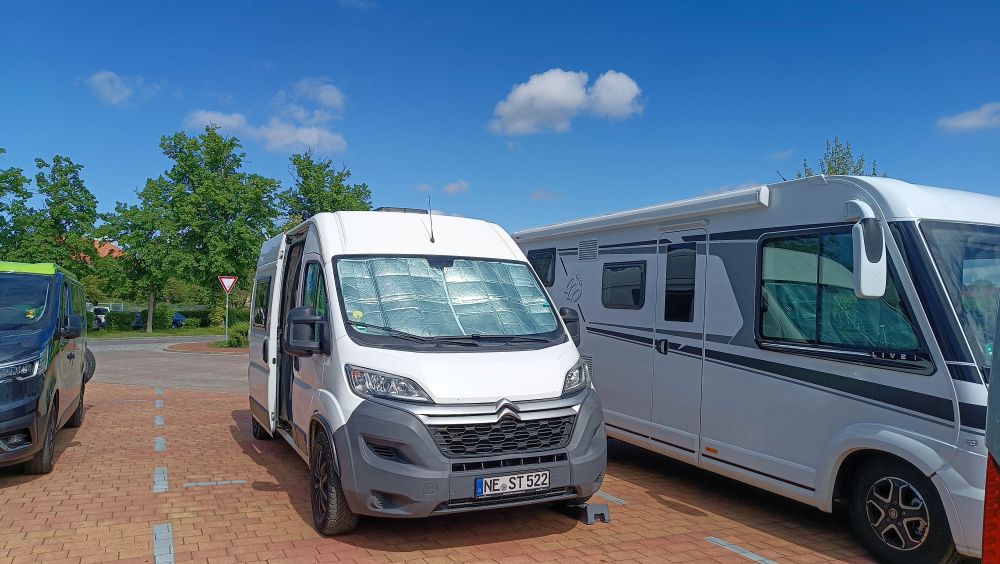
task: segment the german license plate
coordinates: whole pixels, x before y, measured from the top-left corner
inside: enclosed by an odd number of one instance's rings
[[[475,497],[481,497],[504,494],[514,492],[544,489],[549,487],[549,471],[541,471],[514,475],[491,477],[478,477],[475,482],[476,490]]]

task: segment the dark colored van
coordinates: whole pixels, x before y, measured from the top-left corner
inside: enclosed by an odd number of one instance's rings
[[[84,418],[84,390],[86,382],[93,373],[94,360],[87,348],[86,305],[84,288],[71,273],[53,264],[36,264],[0,262],[0,467],[21,464],[24,473],[43,474],[52,471],[55,458],[54,437],[61,427],[80,427]]]

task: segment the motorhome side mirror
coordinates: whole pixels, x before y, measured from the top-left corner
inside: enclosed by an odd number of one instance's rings
[[[81,315],[72,314],[67,316],[66,316],[64,324],[60,332],[60,337],[66,339],[72,339],[80,337],[83,331],[82,320]]]
[[[581,340],[580,326],[579,319],[579,315],[575,309],[567,307],[563,307],[559,309],[559,313],[575,345],[579,345]]]
[[[323,335],[326,321],[323,317],[317,315],[312,307],[303,306],[294,309],[289,312],[284,333],[285,337],[282,346],[284,351],[292,356],[303,357],[308,357],[317,352],[324,352],[323,341],[315,339],[315,335]]]
[[[878,221],[874,218],[863,218],[854,225],[852,231],[853,252],[854,290],[857,297],[863,299],[878,299],[885,295],[887,271],[886,249],[883,231]]]

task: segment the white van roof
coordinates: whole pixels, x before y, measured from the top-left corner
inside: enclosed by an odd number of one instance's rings
[[[839,176],[825,176],[821,175],[723,193],[714,194],[626,211],[617,212],[519,231],[512,235],[518,242],[524,242],[572,234],[646,223],[682,220],[757,208],[763,209],[768,207],[775,191],[805,189],[831,183],[848,183],[869,194],[890,220],[919,218],[962,221],[976,223],[1000,223],[1000,198],[971,192],[926,186],[883,177]]]
[[[293,233],[316,226],[325,258],[340,255],[429,255],[462,256],[524,261],[523,254],[510,237],[500,226],[482,220],[452,216],[434,215],[388,211],[342,211],[332,213],[326,212],[317,214],[289,231]],[[283,234],[263,243],[259,264],[274,261]],[[434,243],[431,242],[431,221],[433,221]]]

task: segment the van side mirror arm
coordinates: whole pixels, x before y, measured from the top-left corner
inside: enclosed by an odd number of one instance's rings
[[[567,330],[575,345],[579,345],[581,341],[580,320],[578,312],[575,309],[567,307],[561,307],[559,310],[559,314],[566,326]]]

